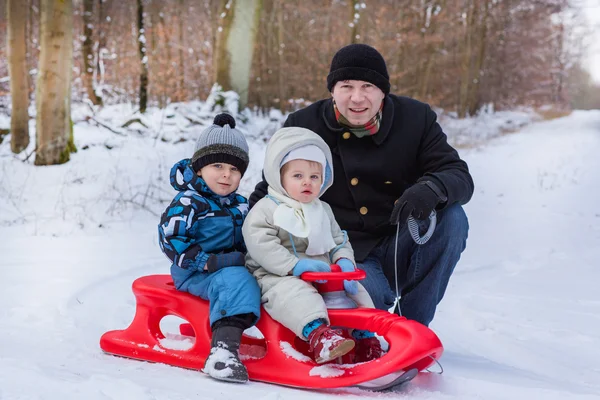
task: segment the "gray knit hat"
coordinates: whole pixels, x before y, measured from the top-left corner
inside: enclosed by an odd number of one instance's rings
[[[242,132],[236,129],[235,119],[229,114],[222,113],[217,115],[214,119],[213,124],[203,131],[196,143],[195,150],[191,160],[193,170],[198,171],[204,166],[215,163],[227,163],[233,165],[239,169],[243,175],[248,167],[249,159],[249,149],[248,144]]]

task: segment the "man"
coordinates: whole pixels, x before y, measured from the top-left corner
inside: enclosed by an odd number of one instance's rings
[[[377,50],[364,44],[353,44],[342,48],[333,57],[326,85],[332,97],[317,102],[290,115],[284,125],[308,128],[321,136],[333,151],[334,183],[321,198],[330,205],[341,228],[347,231],[354,250],[358,268],[365,270],[367,278],[361,282],[370,294],[377,308],[388,309],[393,306],[397,294],[401,295],[400,311],[403,316],[427,325],[432,321],[437,305],[442,299],[451,275],[466,245],[468,220],[461,206],[469,201],[473,193],[473,182],[466,164],[448,143],[435,114],[428,105],[413,99],[390,94],[389,78],[385,61]],[[416,245],[405,226],[410,214],[418,221],[421,229],[426,228],[429,215],[434,209],[437,213],[437,227],[431,239],[423,245]],[[250,197],[250,207],[266,194],[267,184],[263,179]],[[396,224],[402,225],[396,238]]]

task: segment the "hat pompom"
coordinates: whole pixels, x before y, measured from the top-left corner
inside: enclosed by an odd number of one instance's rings
[[[205,166],[214,163],[227,163],[238,167],[243,174],[247,168],[249,162],[248,151],[249,153],[248,144],[243,133],[235,128],[236,124],[234,117],[226,113],[222,113],[215,116],[213,124],[205,128],[199,136],[196,143],[194,153],[192,157],[192,167],[194,171],[198,171]]]
[[[230,115],[226,113],[222,113],[217,115],[216,115],[213,122],[214,125],[217,125],[222,127],[227,124],[231,129],[235,128],[236,124],[235,119]]]

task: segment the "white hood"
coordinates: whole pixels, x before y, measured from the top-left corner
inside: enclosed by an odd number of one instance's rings
[[[319,197],[333,184],[333,177],[332,156],[329,147],[321,137],[314,132],[308,129],[297,127],[288,127],[278,130],[272,137],[267,146],[263,168],[266,180],[269,186],[274,190],[289,197],[281,183],[280,166],[285,156],[292,150],[308,145],[314,145],[323,151],[327,161],[323,177],[323,184],[319,193]]]

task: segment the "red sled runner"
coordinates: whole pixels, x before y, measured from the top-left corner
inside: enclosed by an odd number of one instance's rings
[[[357,364],[342,364],[330,363],[318,365],[309,356],[307,344],[269,316],[263,309],[257,327],[265,338],[243,335],[240,356],[247,368],[250,379],[274,384],[304,388],[333,388],[355,386],[372,390],[381,390],[407,381],[439,359],[443,351],[443,347],[438,337],[428,328],[421,324],[385,311],[365,308],[356,308],[345,295],[343,289],[343,280],[357,280],[365,278],[365,271],[357,270],[353,272],[304,273],[301,278],[308,281],[327,280],[325,284],[314,283],[323,295],[329,310],[331,326],[372,331],[383,337],[389,345],[388,351],[379,359]],[[176,290],[169,275],[152,275],[136,279],[132,284],[137,304],[134,320],[127,329],[106,332],[100,339],[100,346],[104,352],[119,356],[197,370],[201,370],[210,351],[210,340],[211,336],[208,302],[190,294]],[[159,326],[161,319],[171,314],[189,322],[180,326],[181,334],[193,338],[193,345],[184,351],[165,347],[161,342],[165,337]],[[332,271],[339,271],[338,265],[332,265]],[[349,305],[355,308],[341,308]]]

